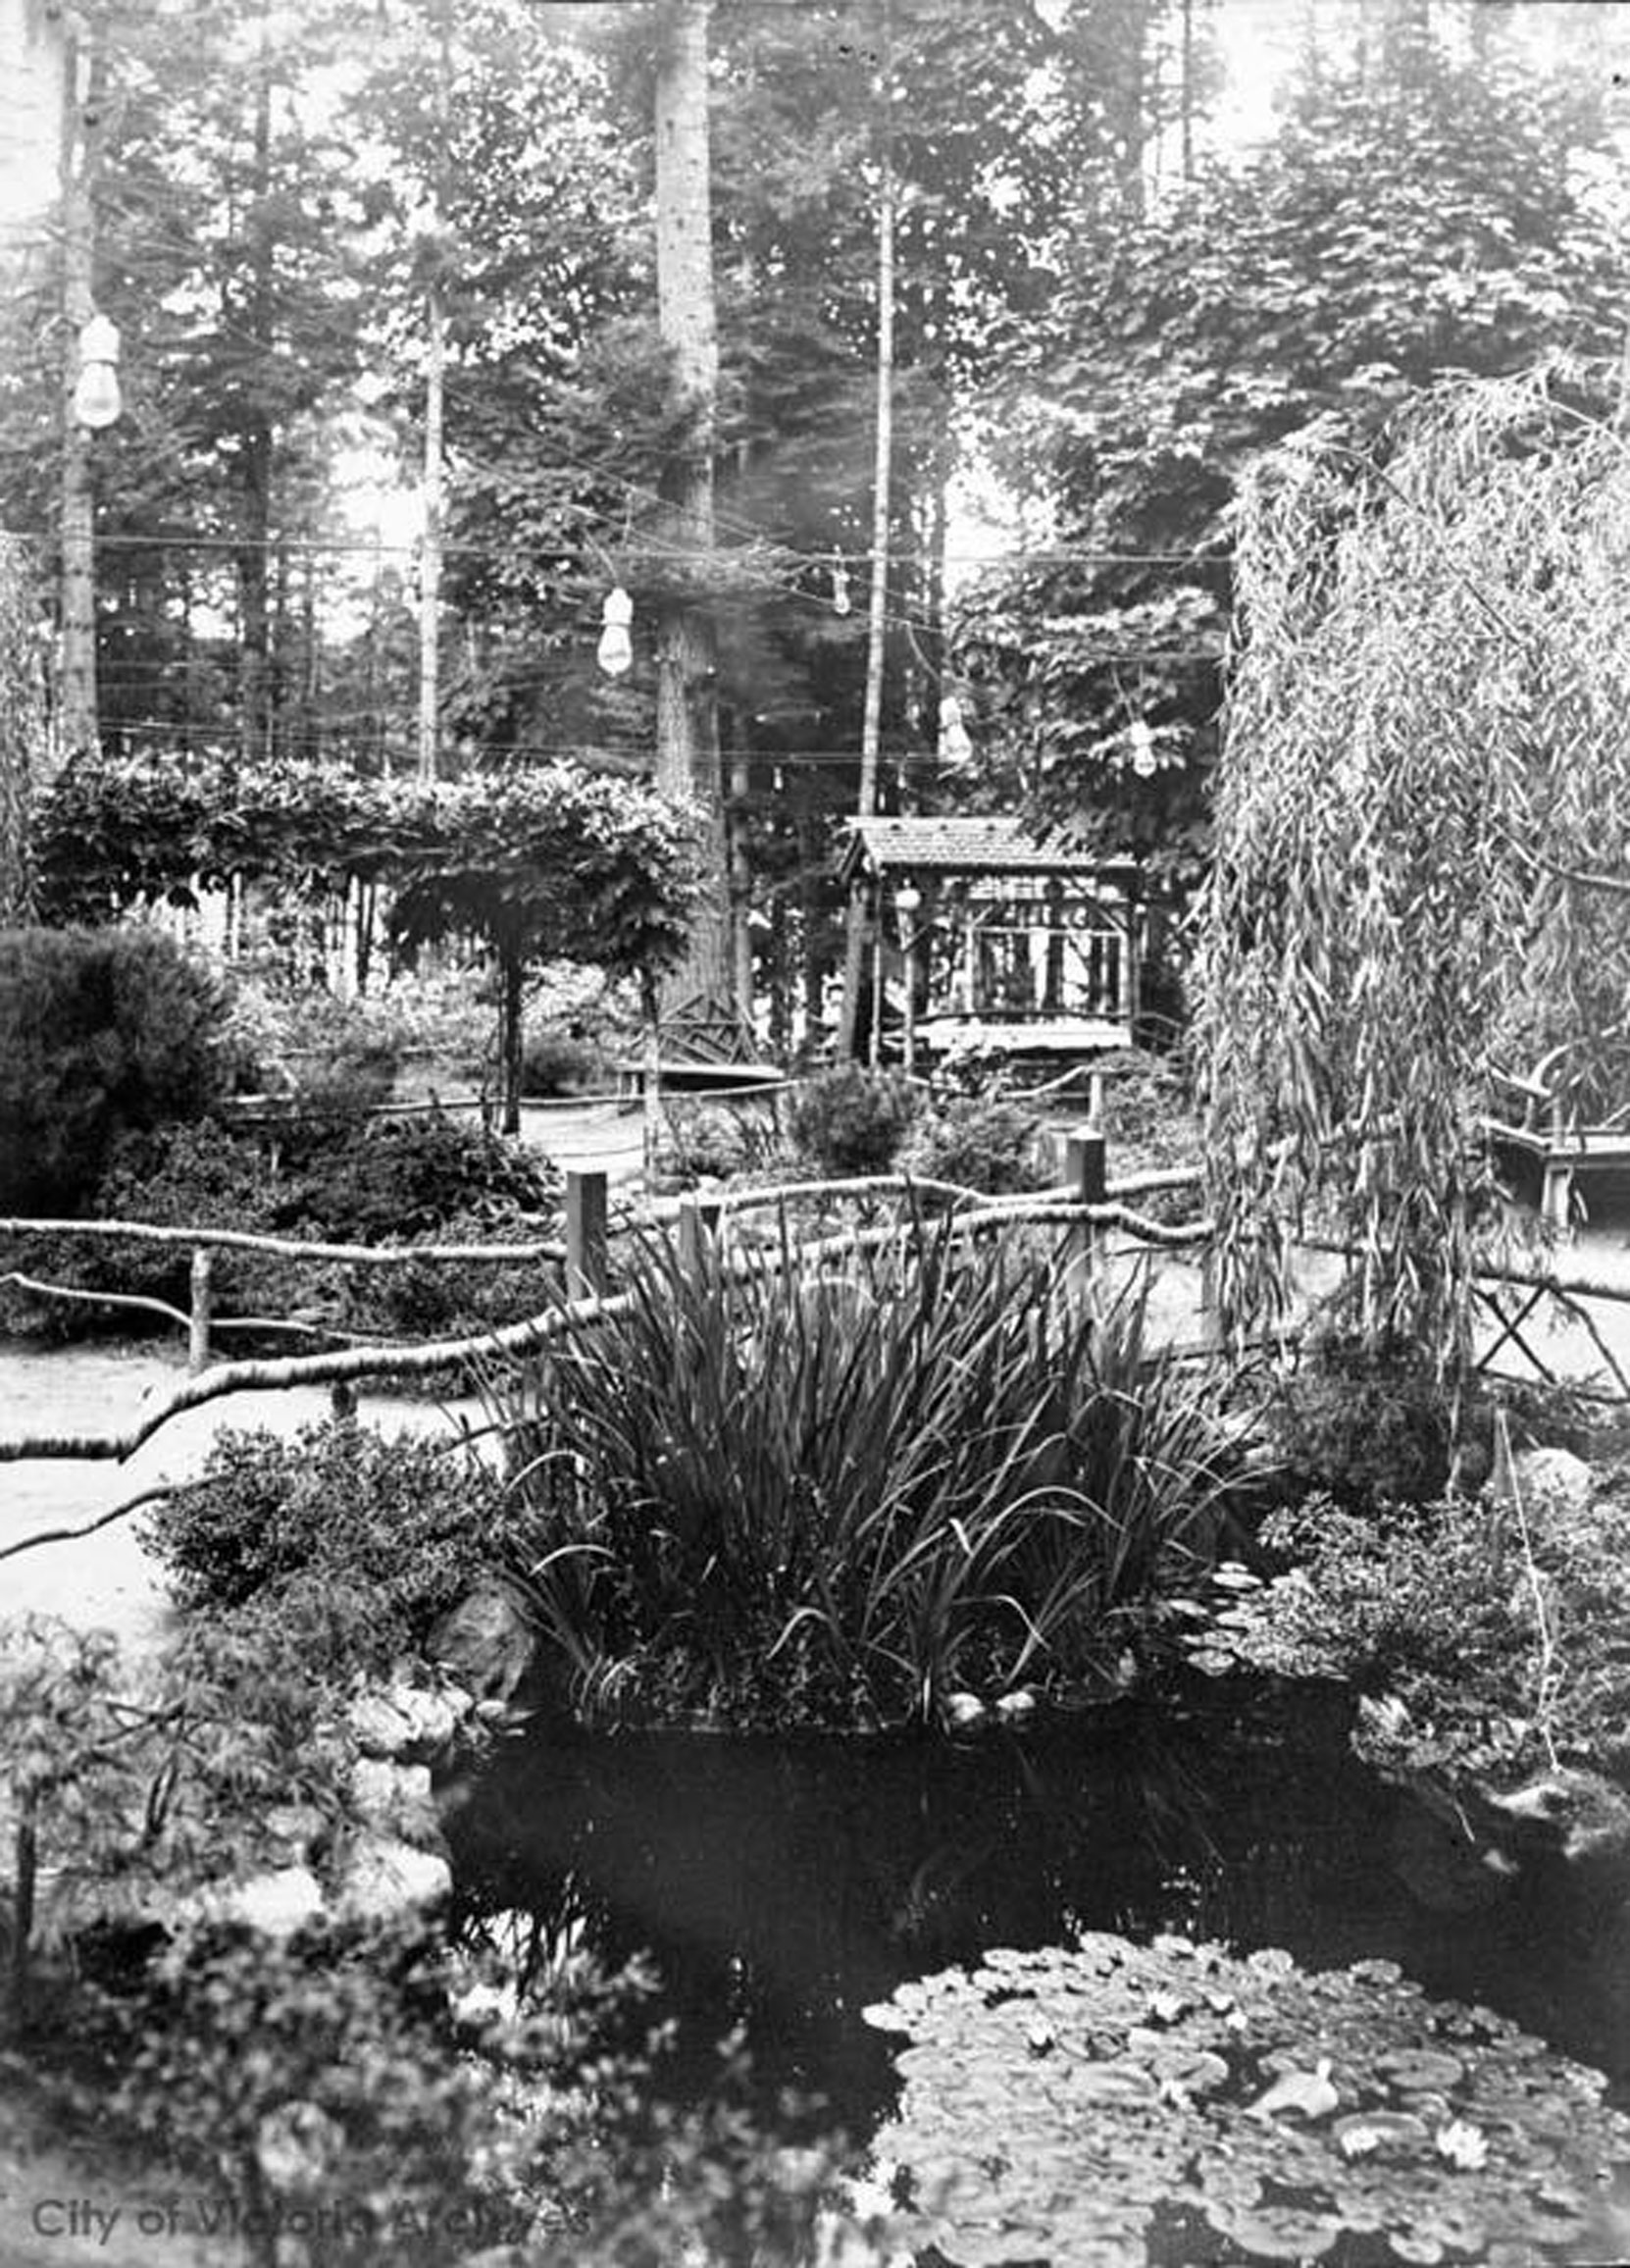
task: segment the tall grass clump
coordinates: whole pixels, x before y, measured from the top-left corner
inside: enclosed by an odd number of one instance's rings
[[[803,1273],[790,1254],[749,1275],[715,1251],[690,1267],[661,1243],[645,1249],[611,1318],[571,1322],[504,1415],[514,1478],[535,1524],[528,1580],[542,1626],[570,1657],[586,1713],[770,1727],[803,1724],[882,1726],[933,1719],[957,1688],[993,1700],[1020,1685],[1069,1698],[1104,1691],[1209,1553],[1223,1472],[1202,1384],[1146,1350],[1136,1302],[1098,1317],[1063,1301],[1050,1265],[961,1251],[947,1235],[912,1259],[856,1260],[842,1276]]]

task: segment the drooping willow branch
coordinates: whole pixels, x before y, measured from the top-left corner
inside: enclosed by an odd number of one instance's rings
[[[1630,460],[1610,428],[1560,415],[1542,377],[1441,388],[1402,417],[1355,478],[1351,450],[1312,438],[1284,451],[1245,498],[1236,566],[1240,636],[1216,796],[1217,847],[1200,959],[1197,1022],[1224,1325],[1243,1334],[1285,1313],[1291,1244],[1310,1228],[1352,1247],[1347,1321],[1370,1342],[1406,1338],[1451,1366],[1469,1359],[1479,1218],[1495,1190],[1467,1131],[1493,1116],[1493,1065],[1564,1052],[1580,1108],[1602,1110],[1630,1065],[1614,1038],[1630,983],[1630,940],[1616,910],[1630,866]]]

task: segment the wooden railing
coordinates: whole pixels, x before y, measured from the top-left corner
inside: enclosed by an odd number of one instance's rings
[[[159,1313],[186,1328],[189,1352],[188,1376],[123,1432],[98,1436],[38,1434],[0,1442],[0,1464],[33,1458],[124,1461],[180,1414],[241,1392],[410,1380],[536,1352],[564,1327],[617,1314],[625,1300],[613,1287],[607,1176],[601,1171],[569,1171],[565,1177],[564,1237],[498,1244],[362,1246],[315,1243],[207,1227],[159,1227],[139,1222],[0,1219],[0,1237],[41,1234],[180,1246],[191,1251],[191,1312],[133,1297],[38,1284],[15,1272],[8,1279],[46,1295]],[[1212,1223],[1203,1217],[1173,1225],[1150,1218],[1137,1201],[1164,1192],[1199,1189],[1198,1169],[1175,1167],[1109,1180],[1104,1137],[1090,1130],[1063,1139],[1061,1182],[1040,1193],[994,1199],[963,1186],[897,1173],[742,1189],[707,1189],[646,1207],[637,1224],[675,1232],[682,1253],[728,1252],[730,1264],[745,1273],[779,1268],[790,1256],[801,1267],[829,1266],[849,1256],[931,1233],[985,1238],[1025,1226],[1056,1228],[1065,1289],[1085,1295],[1106,1264],[1110,1232],[1118,1230],[1143,1247],[1198,1252],[1201,1349],[1213,1346]],[[309,1354],[230,1362],[213,1361],[215,1334],[235,1324],[264,1330],[277,1325],[212,1315],[212,1255],[239,1249],[301,1261],[382,1268],[410,1263],[548,1264],[562,1271],[549,1302],[520,1321],[458,1336],[404,1343],[353,1343]],[[1630,1285],[1562,1275],[1541,1268],[1489,1268],[1485,1283],[1514,1287],[1527,1303],[1514,1318],[1485,1290],[1503,1344],[1512,1338],[1543,1374],[1546,1366],[1521,1338],[1521,1326],[1539,1300],[1549,1296],[1567,1302],[1590,1331],[1621,1393],[1630,1399],[1630,1384],[1580,1300],[1630,1303]],[[741,1225],[750,1214],[827,1199],[853,1203],[892,1196],[905,1201],[891,1218],[787,1242],[749,1239]],[[1346,1247],[1310,1238],[1301,1249],[1351,1258]]]
[[[607,1176],[585,1171],[565,1175],[565,1238],[521,1244],[360,1247],[311,1243],[216,1228],[162,1228],[135,1222],[0,1218],[0,1236],[51,1233],[93,1240],[126,1238],[188,1248],[192,1253],[192,1313],[124,1296],[38,1285],[42,1293],[159,1311],[187,1329],[188,1377],[125,1431],[101,1436],[38,1434],[0,1443],[0,1463],[27,1458],[125,1460],[179,1414],[240,1392],[408,1380],[535,1351],[569,1323],[616,1314],[622,1302],[612,1288]],[[805,1239],[790,1248],[800,1266],[821,1266],[923,1232],[993,1236],[1025,1224],[1053,1224],[1060,1230],[1067,1283],[1083,1288],[1102,1264],[1106,1232],[1118,1226],[1146,1242],[1175,1247],[1208,1241],[1208,1222],[1172,1227],[1147,1219],[1131,1201],[1156,1191],[1198,1186],[1193,1170],[1137,1175],[1108,1184],[1103,1137],[1090,1133],[1067,1138],[1061,1186],[1034,1195],[993,1199],[959,1185],[894,1174],[738,1191],[705,1191],[655,1204],[640,1215],[642,1225],[671,1228],[685,1253],[728,1244],[732,1264],[746,1273],[781,1265],[780,1250],[737,1239],[732,1225],[752,1212],[828,1197],[852,1201],[895,1195],[907,1201],[891,1220]],[[383,1267],[425,1262],[512,1263],[538,1260],[562,1268],[558,1296],[524,1320],[476,1333],[405,1344],[353,1344],[305,1355],[212,1362],[214,1336],[229,1319],[213,1317],[210,1305],[211,1257],[228,1249],[265,1252],[291,1259]],[[926,1215],[916,1200],[945,1200],[950,1211]]]

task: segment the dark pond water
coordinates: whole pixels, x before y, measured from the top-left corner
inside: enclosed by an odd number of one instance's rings
[[[1630,1924],[1584,1905],[1556,1871],[1511,1879],[1492,1874],[1413,1799],[1378,1783],[1345,1749],[1345,1706],[1332,1689],[1242,1701],[1203,1696],[1181,1712],[1129,1709],[1023,1737],[995,1734],[959,1742],[737,1739],[690,1734],[533,1736],[503,1752],[450,1825],[463,1893],[476,1908],[582,1918],[594,1947],[615,1960],[643,1947],[654,1956],[695,2074],[728,2025],[743,2024],[766,2100],[783,2086],[817,2092],[849,2135],[863,2138],[893,2101],[890,2045],[860,2015],[903,1981],[976,1958],[989,1947],[1057,1945],[1082,1927],[1146,1939],[1162,1929],[1224,1941],[1238,1951],[1278,1944],[1310,1969],[1389,1957],[1435,1994],[1489,2004],[1558,2048],[1609,2072],[1619,2100],[1630,2100]]]

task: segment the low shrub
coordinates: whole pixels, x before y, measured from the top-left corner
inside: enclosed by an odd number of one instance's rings
[[[406,1261],[386,1267],[356,1265],[341,1268],[333,1314],[345,1329],[366,1335],[414,1339],[473,1335],[535,1315],[548,1306],[558,1272],[544,1262],[461,1263]],[[538,1241],[537,1216],[491,1201],[467,1211],[451,1213],[417,1239],[428,1246]]]
[[[531,1096],[553,1097],[582,1092],[594,1086],[602,1076],[599,1052],[587,1039],[558,1029],[542,1028],[526,1034],[523,1057],[522,1091]]]
[[[831,1176],[856,1176],[887,1171],[894,1163],[918,1108],[918,1091],[900,1075],[846,1063],[819,1074],[802,1087],[790,1113],[790,1131],[797,1144]]]
[[[153,1226],[219,1227],[251,1233],[278,1234],[284,1215],[281,1187],[256,1138],[211,1119],[126,1137],[115,1145],[95,1197],[95,1211],[103,1219],[137,1220]],[[188,1301],[190,1251],[139,1240],[75,1242],[68,1272],[56,1278],[91,1287],[163,1299],[184,1311]],[[213,1259],[212,1294],[220,1313],[277,1317],[313,1303],[311,1268],[276,1256],[220,1249]]]
[[[136,927],[90,930],[22,929],[0,932],[0,1211],[59,1215],[83,1210],[120,1133],[205,1115],[229,1084],[231,1065],[222,1039],[227,996],[215,974],[157,932]]]
[[[433,1921],[322,1919],[280,1938],[236,1923],[185,1919],[185,1892],[228,1871],[287,1863],[276,1837],[346,1830],[351,1751],[333,1730],[339,1698],[309,1652],[315,1621],[280,1615],[228,1624],[210,1618],[135,1675],[108,1636],[32,1623],[0,1629],[0,1808],[33,1831],[18,1835],[8,1920],[33,1912],[29,1936],[10,1946],[0,1986],[0,2072],[10,2117],[24,2088],[41,2131],[110,2176],[133,2149],[191,2181],[191,2194],[172,2197],[172,2231],[262,2268],[373,2268],[521,2256],[542,2268],[611,2268],[628,2260],[751,2258],[781,2268],[805,2260],[832,2158],[817,2146],[790,2163],[750,2116],[740,2062],[722,2051],[714,2098],[693,2112],[671,2109],[661,2094],[662,2036],[642,2022],[643,1971],[609,1975],[580,1950],[527,1973],[483,1943],[458,1945]],[[166,1893],[167,1926],[152,1921],[154,1886]]]
[[[525,1512],[492,1471],[462,1443],[445,1437],[386,1436],[354,1422],[330,1421],[282,1439],[262,1428],[219,1434],[199,1479],[150,1512],[142,1531],[168,1572],[177,1602],[190,1612],[232,1613],[259,1599],[273,1612],[289,1586],[345,1586],[366,1601],[366,1625],[359,1631],[342,1623],[336,1649],[352,1670],[382,1666],[424,1640],[433,1622],[468,1590],[475,1577],[526,1549]]]
[[[352,1140],[316,1142],[304,1150],[301,1171],[292,1179],[283,1210],[321,1239],[366,1243],[393,1242],[431,1234],[452,1220],[513,1222],[516,1215],[544,1213],[558,1202],[559,1176],[544,1160],[473,1121],[434,1109],[410,1118],[377,1121]]]
[[[537,1396],[507,1414],[517,1493],[536,1514],[536,1555],[527,1574],[542,1624],[572,1663],[587,1705],[612,1692],[623,1715],[723,1719],[742,1725],[897,1723],[932,1715],[959,1683],[994,1696],[1025,1681],[1065,1694],[1101,1689],[1208,1556],[1223,1471],[1200,1379],[1146,1353],[1137,1307],[1101,1318],[1062,1308],[1047,1264],[961,1255],[947,1240],[912,1263],[877,1262],[839,1281],[785,1269],[742,1279],[721,1258],[693,1271],[657,1246],[628,1275],[628,1308],[597,1328],[570,1328],[552,1342]]]
[[[1406,1345],[1372,1347],[1350,1336],[1326,1334],[1310,1345],[1300,1368],[1284,1380],[1270,1410],[1280,1462],[1294,1489],[1319,1489],[1351,1506],[1426,1502],[1444,1494],[1451,1469],[1452,1415],[1444,1387],[1418,1350]]]
[[[918,1118],[899,1158],[902,1168],[923,1178],[942,1180],[988,1194],[1015,1193],[1044,1187],[1054,1177],[1038,1156],[1038,1125],[1033,1111],[1022,1102],[997,1090],[952,1097]]]
[[[1202,1668],[1242,1667],[1293,1677],[1331,1677],[1396,1705],[1379,1734],[1410,1769],[1447,1766],[1511,1779],[1564,1761],[1621,1770],[1630,1760],[1630,1673],[1621,1636],[1630,1619],[1630,1509],[1595,1506],[1588,1524],[1543,1523],[1534,1529],[1484,1497],[1356,1512],[1317,1493],[1264,1521],[1260,1541],[1290,1566],[1274,1579],[1232,1587],[1211,1628],[1197,1641]]]
[[[217,1621],[187,1628],[152,1661],[127,1662],[109,1631],[82,1632],[41,1616],[0,1625],[0,1814],[32,1833],[8,1836],[0,1902],[9,1931],[25,1916],[25,1939],[11,1942],[0,1991],[0,2032],[25,2022],[32,1987],[50,1979],[65,1949],[87,1924],[142,1915],[154,1885],[202,1882],[236,1865],[246,1871],[280,1862],[280,1818],[298,1812],[318,1840],[350,1813],[345,1745],[336,1730],[339,1690],[352,1679],[349,1665],[313,1648],[310,1614],[259,1620],[231,1628]]]
[[[220,1227],[323,1244],[535,1242],[550,1225],[559,1177],[547,1162],[471,1122],[433,1112],[359,1129],[331,1121],[289,1120],[272,1143],[215,1120],[124,1136],[115,1143],[89,1210],[99,1217],[180,1227]],[[221,1248],[214,1261],[213,1293],[217,1316],[270,1319],[314,1314],[339,1333],[420,1336],[478,1332],[536,1313],[546,1300],[546,1273],[539,1264],[406,1263],[385,1269]],[[3,1263],[37,1281],[163,1301],[185,1313],[190,1250],[139,1240],[25,1237],[5,1244]],[[0,1318],[10,1330],[74,1334],[132,1326],[128,1311],[66,1304],[8,1285],[0,1288]]]

